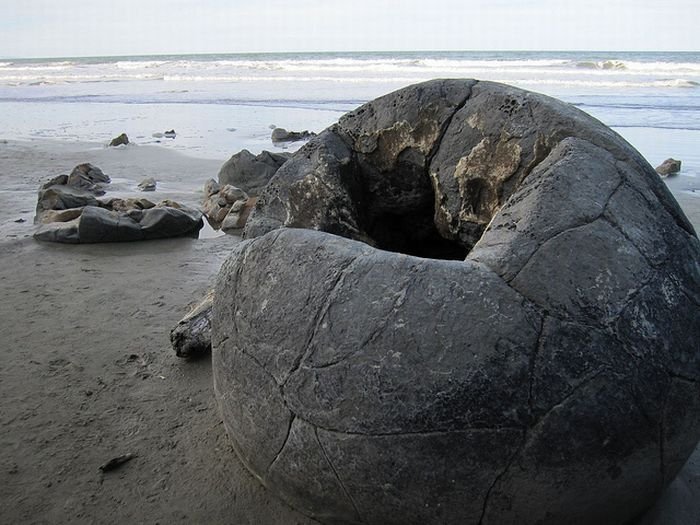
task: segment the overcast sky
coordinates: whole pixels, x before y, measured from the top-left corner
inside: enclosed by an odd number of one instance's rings
[[[398,0],[394,1],[368,0],[251,0],[244,2],[237,0],[3,0],[0,9],[0,57],[39,57],[228,52],[422,50],[700,50],[700,0]]]

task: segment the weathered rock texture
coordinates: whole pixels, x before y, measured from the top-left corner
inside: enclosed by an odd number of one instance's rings
[[[227,430],[241,459],[260,480],[295,507],[325,523],[420,524],[624,524],[644,511],[680,469],[700,436],[700,244],[693,229],[651,166],[613,131],[575,108],[547,97],[489,82],[444,80],[415,85],[371,102],[348,114],[297,152],[265,188],[247,225],[245,237],[222,268],[215,291],[212,332],[215,390]]]

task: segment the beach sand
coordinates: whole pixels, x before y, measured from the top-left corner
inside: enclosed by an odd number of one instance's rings
[[[39,243],[32,238],[36,190],[42,180],[69,171],[80,162],[91,162],[111,176],[120,190],[106,195],[125,194],[146,176],[155,176],[163,191],[141,195],[153,200],[167,197],[196,206],[205,179],[215,177],[222,162],[193,159],[156,147],[103,148],[93,145],[0,142],[0,346],[2,350],[0,365],[0,505],[3,523],[174,523],[299,524],[312,523],[270,494],[242,467],[228,441],[213,396],[210,358],[189,362],[176,358],[170,346],[169,331],[210,286],[224,258],[239,239],[230,235],[197,240],[188,238],[121,244],[66,245]],[[129,453],[138,455],[119,469],[103,474],[98,468],[112,458]]]
[[[294,511],[265,490],[240,464],[227,438],[214,400],[210,359],[187,361],[176,358],[169,344],[169,330],[212,284],[220,265],[239,238],[230,236],[97,245],[63,245],[39,243],[32,238],[37,189],[41,182],[89,161],[114,179],[114,189],[106,195],[127,196],[144,177],[153,176],[160,182],[157,194],[137,194],[155,200],[166,198],[197,206],[205,179],[216,176],[222,160],[198,160],[153,145],[110,149],[93,144],[4,141],[0,143],[0,343],[0,474],[2,521],[9,523],[182,523],[301,524],[316,523]],[[700,453],[696,453],[689,467],[666,494],[644,524],[689,523],[682,518],[700,515]],[[693,180],[679,179],[670,184],[696,228],[700,228],[700,198],[691,192]],[[124,453],[138,456],[115,471],[102,473],[99,466]]]

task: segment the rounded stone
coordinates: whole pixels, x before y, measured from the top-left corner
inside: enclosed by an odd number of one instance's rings
[[[429,524],[627,523],[645,510],[681,468],[700,436],[700,245],[695,232],[651,166],[618,135],[585,113],[554,99],[499,84],[466,80],[438,80],[412,86],[365,104],[310,141],[283,165],[260,195],[244,236],[222,268],[216,285],[212,324],[214,387],[227,430],[240,459],[259,480],[295,508],[324,523]]]

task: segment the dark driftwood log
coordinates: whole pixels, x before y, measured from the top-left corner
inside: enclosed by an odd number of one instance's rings
[[[126,463],[137,457],[137,455],[132,453],[128,453],[111,459],[104,464],[98,468],[104,472],[108,472],[116,469],[120,467]]]
[[[184,316],[172,330],[170,335],[171,343],[178,357],[194,357],[203,355],[211,351],[211,317],[213,298],[213,291],[209,291],[205,296],[188,314]]]

